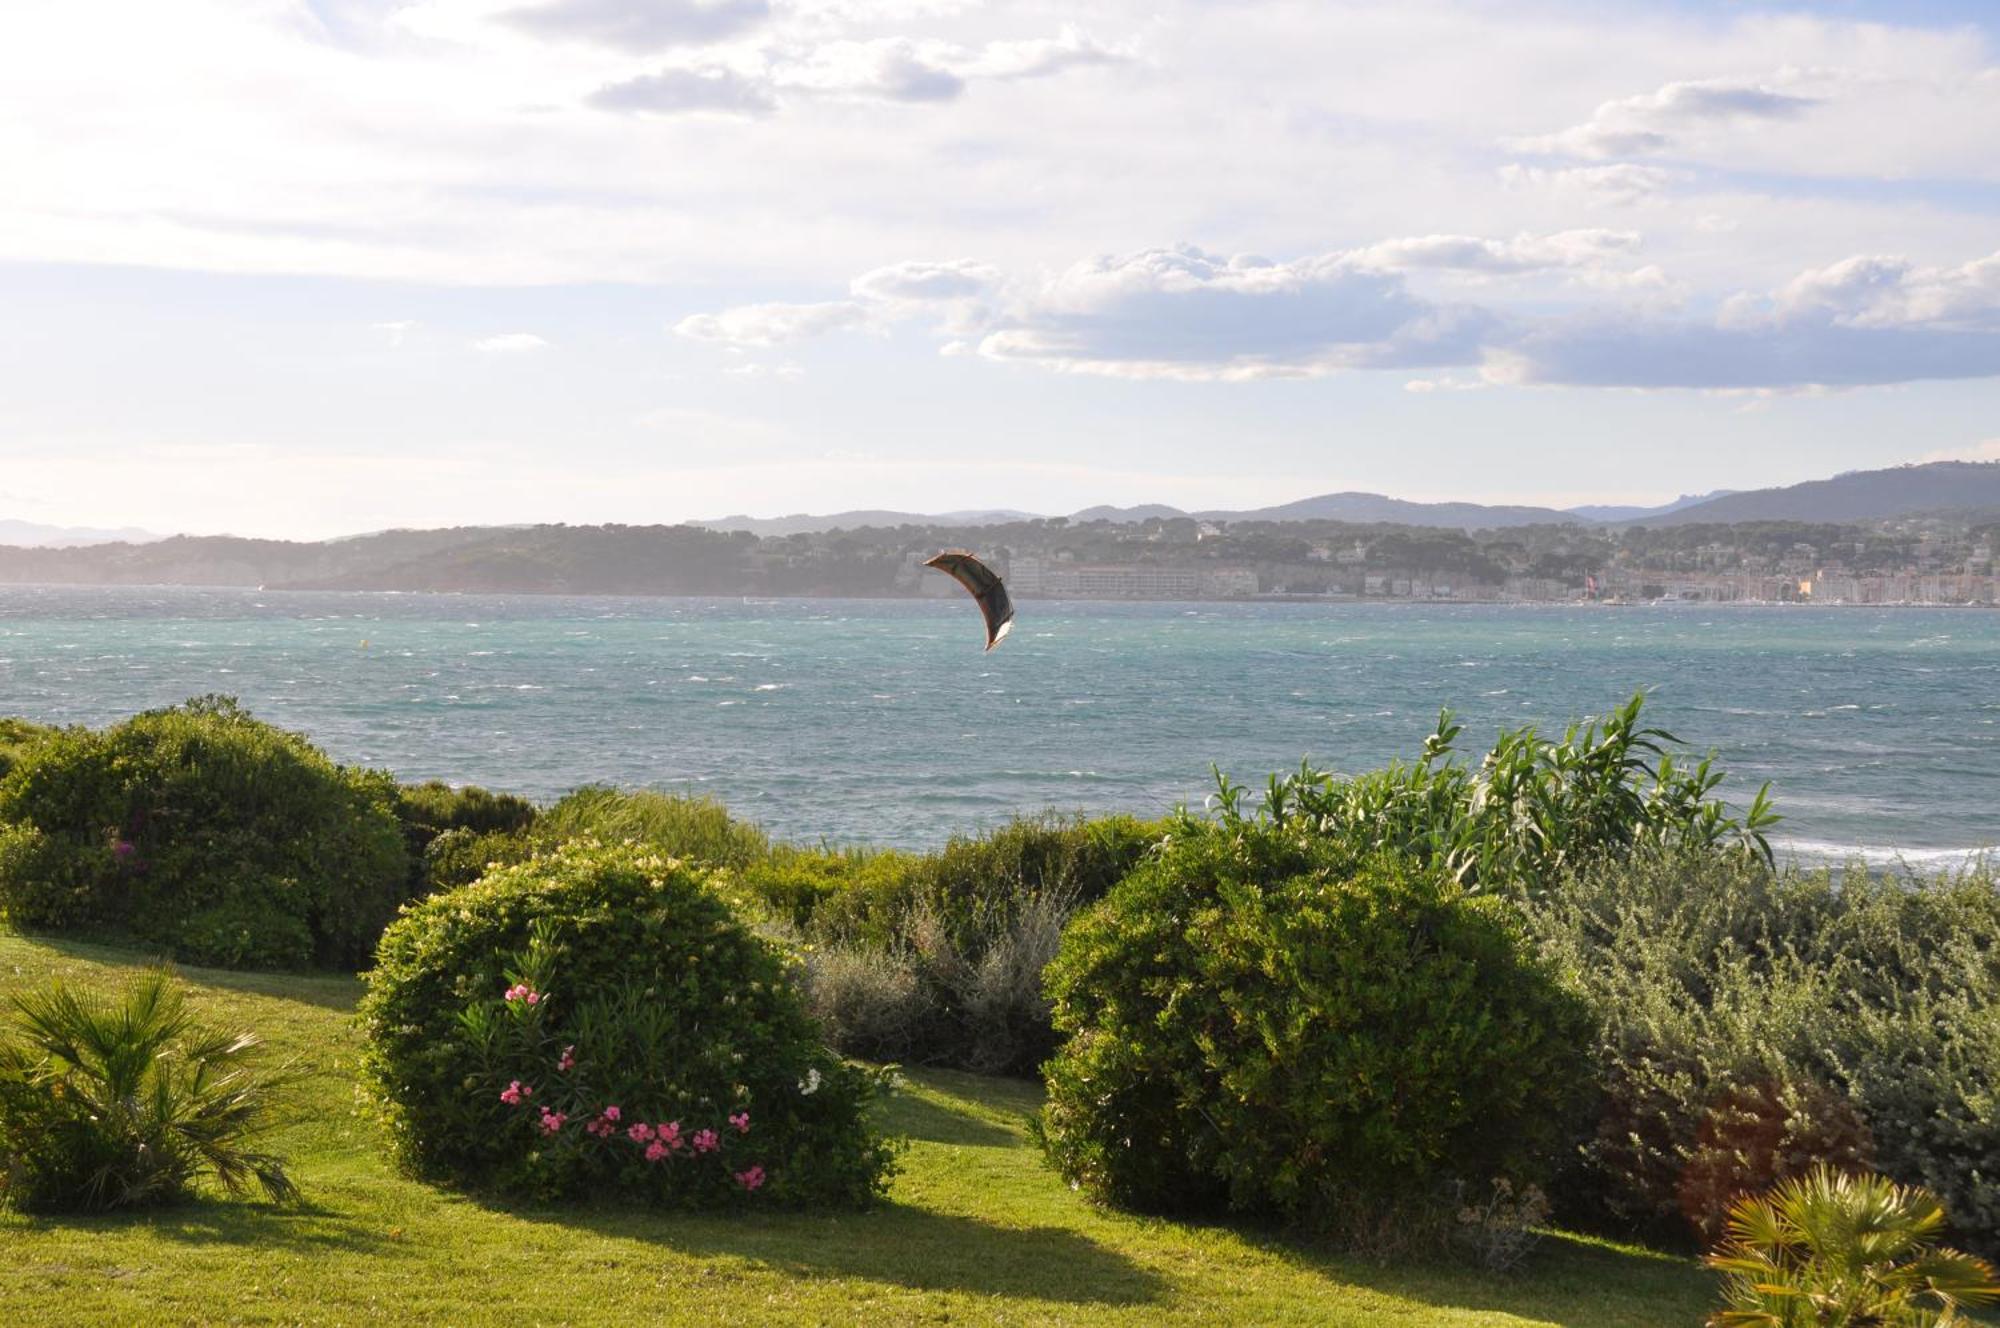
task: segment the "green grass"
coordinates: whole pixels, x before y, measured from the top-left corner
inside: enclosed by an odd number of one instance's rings
[[[911,1141],[889,1206],[863,1215],[696,1218],[603,1208],[553,1209],[490,1205],[394,1175],[359,1104],[353,979],[188,971],[194,1009],[211,1019],[254,1029],[310,1075],[291,1124],[272,1142],[291,1158],[308,1200],[298,1209],[219,1199],[136,1216],[66,1220],[0,1215],[0,1324],[396,1323],[544,1325],[929,1324],[1281,1324],[1634,1328],[1697,1323],[1713,1301],[1713,1282],[1688,1261],[1582,1239],[1554,1238],[1522,1273],[1498,1278],[1449,1267],[1385,1266],[1331,1256],[1257,1229],[1145,1220],[1094,1210],[1042,1168],[1024,1133],[1038,1096],[1032,1085],[951,1073],[919,1073],[887,1110],[887,1126]],[[139,960],[126,950],[0,936],[0,995],[53,975],[88,985],[120,982]]]

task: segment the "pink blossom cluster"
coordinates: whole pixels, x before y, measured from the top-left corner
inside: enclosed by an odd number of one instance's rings
[[[679,1120],[655,1124],[640,1120],[624,1124],[621,1106],[606,1105],[582,1127],[588,1135],[608,1141],[620,1131],[634,1144],[642,1146],[642,1156],[652,1164],[676,1157],[719,1153],[723,1146],[718,1130],[705,1127],[685,1137]],[[564,1112],[542,1105],[537,1125],[544,1137],[559,1135],[571,1118]],[[736,1184],[746,1192],[754,1192],[765,1184],[768,1174],[760,1164],[731,1173]],[[534,1095],[533,1087],[516,1079],[500,1092],[501,1101],[511,1106],[523,1105]],[[748,1110],[730,1113],[727,1125],[740,1135],[748,1135],[752,1123]],[[567,1069],[573,1064],[572,1047],[566,1047],[558,1068]]]
[[[527,983],[516,983],[505,990],[504,998],[508,1003],[521,1002],[530,1007],[538,1005],[544,997]]]
[[[559,1072],[566,1072],[574,1067],[575,1062],[573,1045],[565,1045],[556,1066]]]

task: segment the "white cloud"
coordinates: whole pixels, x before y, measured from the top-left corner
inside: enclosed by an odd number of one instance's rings
[[[722,41],[765,23],[771,16],[770,0],[548,0],[500,12],[500,21],[541,37],[585,41],[634,53],[645,53],[675,46],[704,45]]]
[[[1924,462],[1947,461],[1973,461],[1977,462],[2000,461],[2000,438],[1992,438],[1962,447],[1941,449],[1927,453],[1921,458]]]
[[[1901,257],[1855,256],[1829,266],[1800,274],[1776,295],[1776,312],[1783,318],[1825,316],[1840,324],[1857,327],[1894,327],[1927,324],[2000,331],[2000,251],[1992,255],[1952,267],[1924,267]]]
[[[472,349],[483,353],[518,354],[546,349],[552,344],[540,336],[530,333],[516,332],[490,336],[472,341]]]
[[[1580,167],[1550,168],[1511,163],[1500,168],[1500,179],[1511,188],[1547,190],[1560,198],[1573,198],[1588,206],[1628,206],[1656,198],[1687,178],[1686,173],[1655,166],[1627,163]]]
[[[949,310],[938,324],[942,352],[1033,364],[1062,372],[1119,377],[1233,381],[1378,368],[1478,367],[1487,383],[1789,391],[1946,378],[2000,376],[2000,255],[1951,267],[1921,268],[1902,260],[1860,257],[1801,274],[1772,294],[1733,296],[1707,321],[1675,314],[1687,292],[1659,266],[1618,267],[1640,242],[1630,231],[1580,230],[1494,240],[1471,236],[1407,237],[1282,263],[1255,256],[1222,257],[1187,246],[1085,260],[1048,279],[1013,278],[977,261],[891,264],[854,279],[851,299],[814,304],[760,304],[684,318],[679,334],[732,347],[767,347]],[[1411,289],[1405,274],[1438,270],[1486,278],[1548,272],[1578,276],[1584,288],[1612,295],[1561,313],[1509,314],[1503,307],[1443,302]],[[1448,377],[1412,379],[1405,388],[1420,393],[1467,385]]]
[[[370,325],[370,330],[380,333],[390,347],[395,348],[403,345],[409,333],[419,325],[415,320],[398,320],[392,321],[377,322]]]
[[[1489,274],[1514,274],[1557,269],[1596,267],[1637,250],[1641,240],[1636,232],[1599,229],[1579,229],[1544,235],[1522,234],[1506,241],[1465,235],[1437,235],[1391,239],[1350,252],[1349,258],[1360,266],[1383,270],[1440,269]]]
[[[1601,103],[1588,121],[1553,134],[1518,139],[1512,144],[1519,151],[1603,158],[1638,156],[1663,151],[1675,145],[1687,130],[1718,124],[1794,119],[1813,107],[1819,99],[1765,83],[1723,79],[1671,82],[1656,91]],[[1800,76],[1794,72],[1785,78],[1796,83]]]
[[[667,115],[705,112],[749,116],[762,116],[775,110],[778,103],[767,81],[746,77],[728,68],[666,68],[657,72],[602,86],[585,98],[588,105],[601,110]]]
[[[1023,79],[1045,77],[1074,68],[1123,63],[1132,58],[1126,50],[1102,44],[1072,24],[1065,24],[1056,37],[992,42],[972,53],[961,55],[955,62],[965,78]]]
[[[1467,363],[1474,357],[1484,314],[1432,305],[1409,292],[1397,275],[1367,268],[1338,253],[1284,264],[1247,256],[1226,259],[1188,246],[1097,258],[1076,264],[1029,295],[980,343],[981,354],[993,359],[1032,363],[1063,371],[1123,377],[1233,380],[1318,374],[1346,368]]]
[[[854,279],[850,288],[857,297],[887,301],[937,301],[975,298],[991,292],[1002,281],[1002,274],[991,265],[975,260],[966,259],[947,262],[904,262],[872,270]]]
[[[683,338],[735,347],[766,348],[792,343],[838,330],[867,326],[871,312],[857,301],[834,301],[816,303],[766,303],[741,306],[718,313],[693,315],[680,320],[672,329]]]

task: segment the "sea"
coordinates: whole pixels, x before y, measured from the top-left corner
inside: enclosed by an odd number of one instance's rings
[[[1808,860],[1863,858],[1923,867],[1960,862],[2000,843],[2000,612],[1862,607],[1022,602],[1013,636],[989,654],[970,601],[502,596],[136,588],[0,587],[0,713],[91,726],[205,693],[230,693],[263,719],[303,731],[339,761],[551,798],[587,782],[705,793],[789,841],[922,847],[1033,810],[1160,813],[1212,791],[1211,766],[1252,785],[1302,762],[1351,773],[1415,754],[1445,706],[1455,711],[1474,755],[1504,726],[1557,730],[1646,691],[1648,717],[1728,772],[1723,791],[1740,803],[1768,780],[1783,821],[1774,837],[1783,852]]]

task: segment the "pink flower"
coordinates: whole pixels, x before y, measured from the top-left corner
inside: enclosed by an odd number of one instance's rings
[[[585,1127],[586,1132],[594,1137],[603,1138],[608,1138],[613,1128],[610,1123],[601,1119],[590,1121]]]
[[[653,1127],[642,1121],[633,1124],[627,1130],[628,1137],[636,1142],[645,1143],[654,1137]]]
[[[540,1127],[545,1135],[553,1135],[559,1132],[567,1118],[565,1114],[561,1112],[552,1111],[545,1107],[541,1111]]]
[[[538,992],[530,990],[525,993],[525,1000],[527,1005],[534,1006],[538,1004],[541,998]]]
[[[754,1165],[748,1169],[735,1174],[735,1178],[738,1183],[746,1192],[758,1189],[765,1182],[766,1174],[761,1165]]]
[[[750,1127],[750,1115],[745,1111],[729,1116],[729,1124],[741,1134],[747,1134]]]
[[[566,1072],[574,1067],[574,1045],[564,1047],[557,1064],[558,1070]]]
[[[621,1119],[621,1109],[615,1105],[608,1105],[603,1110],[602,1115],[605,1120],[614,1123]]]
[[[668,1155],[669,1149],[656,1139],[646,1147],[644,1155],[649,1162],[657,1162],[664,1158]]]
[[[715,1131],[708,1129],[704,1129],[693,1135],[692,1144],[696,1152],[703,1153],[713,1151],[719,1147],[719,1138]]]
[[[526,1099],[532,1096],[533,1089],[517,1079],[510,1082],[509,1086],[500,1093],[500,1100],[509,1105],[519,1105]]]
[[[680,1126],[678,1122],[669,1122],[658,1126],[656,1132],[658,1140],[666,1145],[669,1150],[676,1150],[684,1146],[680,1136]]]

